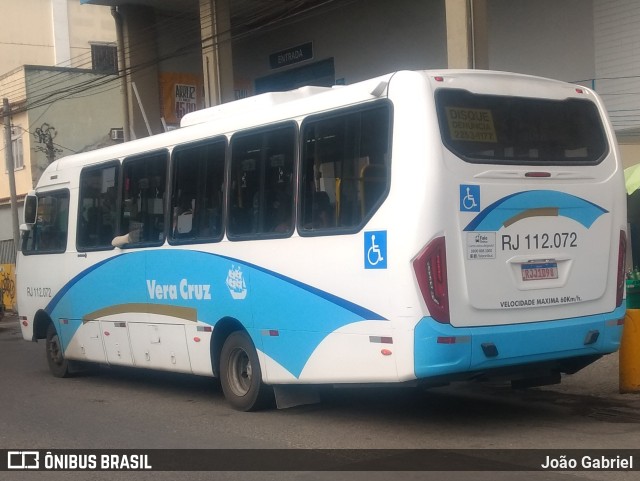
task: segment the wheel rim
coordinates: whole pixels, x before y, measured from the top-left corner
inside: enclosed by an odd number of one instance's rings
[[[236,348],[230,353],[228,371],[229,386],[235,396],[244,396],[250,391],[252,380],[252,366],[248,355],[246,351],[240,348]]]
[[[50,340],[48,346],[49,357],[53,363],[57,365],[61,365],[63,361],[63,355],[61,350],[58,336],[54,335]]]

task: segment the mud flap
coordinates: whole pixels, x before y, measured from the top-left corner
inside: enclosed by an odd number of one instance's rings
[[[316,386],[306,385],[274,385],[273,387],[275,395],[277,408],[282,409],[303,405],[316,404],[320,402],[320,397],[318,389]]]

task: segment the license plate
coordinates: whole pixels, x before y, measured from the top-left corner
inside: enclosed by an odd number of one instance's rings
[[[530,281],[550,279],[558,279],[558,274],[557,263],[553,262],[547,263],[522,264],[522,281]]]

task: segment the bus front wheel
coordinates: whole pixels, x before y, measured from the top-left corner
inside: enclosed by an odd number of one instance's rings
[[[220,368],[220,376],[221,384],[225,397],[234,408],[243,411],[253,411],[267,407],[273,399],[273,390],[262,382],[262,376],[258,358],[253,342],[247,333],[243,331],[234,331],[225,341],[221,351]]]
[[[55,377],[63,378],[69,376],[69,362],[65,359],[60,339],[54,325],[50,323],[47,330],[46,341],[46,353],[48,365],[51,372]]]

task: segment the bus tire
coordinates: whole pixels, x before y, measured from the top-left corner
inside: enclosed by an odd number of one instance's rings
[[[228,336],[224,343],[221,351],[220,368],[220,380],[224,395],[233,408],[242,411],[254,411],[268,407],[273,400],[273,389],[262,382],[261,370],[257,354],[251,338],[245,331],[235,331]]]
[[[49,368],[51,372],[55,377],[64,378],[70,376],[69,364],[68,360],[64,358],[64,355],[59,337],[53,323],[49,323],[46,336],[46,355]]]

